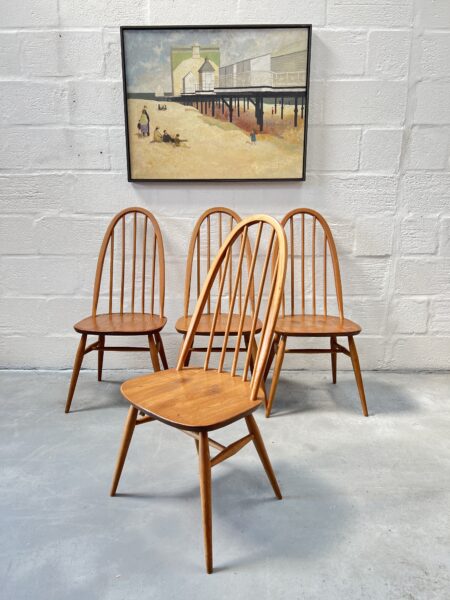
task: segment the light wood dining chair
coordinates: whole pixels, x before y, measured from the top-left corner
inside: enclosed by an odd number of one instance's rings
[[[150,352],[153,369],[158,372],[160,368],[159,356],[165,370],[168,366],[160,333],[166,323],[164,312],[165,280],[164,252],[162,236],[158,223],[152,213],[143,208],[133,207],[122,210],[112,220],[107,229],[101,246],[96,269],[91,316],[87,317],[75,324],[74,328],[81,336],[75,359],[65,410],[69,413],[84,355],[96,350],[98,357],[98,381],[102,380],[102,372],[104,351],[139,351]],[[132,346],[105,346],[105,336],[146,336],[149,347]],[[107,312],[98,313],[99,301],[108,299]],[[99,338],[94,343],[86,346],[88,334]],[[118,268],[120,275],[114,276]],[[131,287],[128,293],[127,284]]]
[[[183,316],[176,321],[175,327],[185,340],[192,316],[192,309],[201,293],[201,284],[210,268],[213,256],[221,246],[227,234],[241,221],[241,217],[231,209],[223,207],[214,207],[205,211],[198,219],[194,227],[190,242],[186,266]],[[215,334],[217,338],[223,338],[227,325],[233,273],[238,256],[235,252],[230,259],[228,280],[224,283],[224,291],[229,293],[219,306],[219,312],[216,323]],[[213,316],[211,309],[211,299],[207,299],[207,311],[202,315],[194,335],[204,338],[210,334]],[[237,314],[234,314],[229,327],[228,337],[233,338],[237,335],[239,327],[239,319],[243,298],[243,285],[240,279],[237,295]],[[242,338],[246,348],[249,342],[252,320],[248,315],[244,320]],[[193,353],[204,353],[208,349],[204,346],[195,346],[193,338],[192,344],[186,355],[185,366],[188,366]],[[250,241],[247,237],[245,248],[245,259],[250,266],[252,255]],[[253,282],[251,282],[249,301],[254,306],[254,295]],[[221,346],[214,346],[210,352],[221,352]],[[262,323],[258,320],[256,326],[256,333],[260,332]],[[234,347],[229,345],[225,352],[234,352]],[[256,355],[256,344],[251,351]]]
[[[271,365],[275,358],[273,376],[268,401],[266,405],[266,416],[270,417],[285,353],[299,353],[308,354],[327,353],[331,354],[332,380],[336,384],[337,354],[341,353],[351,358],[364,416],[368,416],[364,387],[354,337],[361,332],[361,326],[344,317],[343,298],[339,262],[335,244],[331,230],[323,216],[314,210],[302,208],[289,211],[281,222],[287,233],[288,245],[288,276],[280,315],[276,324],[273,344],[265,374],[266,379]],[[330,338],[330,347],[324,349],[286,348],[288,337],[307,338]],[[337,316],[329,314],[330,289],[334,288]],[[336,341],[338,337],[347,337],[349,348],[346,348]],[[334,278],[334,286],[328,284],[329,277]]]
[[[255,420],[252,414],[264,400],[260,385],[263,377],[271,345],[274,328],[280,305],[286,270],[286,237],[283,229],[274,218],[263,215],[258,215],[242,220],[226,238],[207,275],[194,310],[176,368],[133,379],[124,383],[121,388],[122,394],[131,404],[125,426],[110,495],[115,495],[135,426],[155,420],[178,429],[195,438],[199,457],[200,486],[203,521],[206,570],[210,574],[213,568],[212,541],[211,468],[235,454],[251,441],[255,446],[277,498],[281,499],[281,493]],[[239,253],[238,263],[232,278],[231,300],[217,368],[209,367],[225,284],[229,276],[232,251],[237,245]],[[250,233],[255,234],[254,250],[245,288],[233,355],[226,353],[244,261],[246,242]],[[185,367],[186,358],[203,315],[211,304],[215,305],[212,313],[211,326],[203,367]],[[245,418],[248,434],[226,447],[209,437],[210,432]],[[244,328],[245,316],[251,313],[250,344],[255,335],[259,314],[262,321],[260,340],[251,378],[249,374],[252,357],[251,346],[246,350],[240,348]],[[255,287],[257,291],[254,308],[250,307],[251,282],[255,274]],[[209,445],[220,451],[211,459]],[[218,286],[217,293],[211,294],[216,282]],[[274,269],[270,275],[270,265],[273,257]],[[139,411],[147,416],[138,417]]]

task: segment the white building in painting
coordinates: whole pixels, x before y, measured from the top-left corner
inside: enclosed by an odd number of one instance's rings
[[[202,65],[199,70],[199,91],[213,91],[215,86],[215,69],[207,57]]]
[[[306,85],[307,49],[306,41],[302,43],[296,43],[274,52],[239,61],[219,68],[219,88],[225,89],[236,88],[253,88],[302,87]]]
[[[172,92],[175,97],[184,94],[192,94],[198,91],[203,91],[212,92],[218,81],[218,77],[220,61],[220,49],[217,47],[203,47],[196,43],[189,47],[175,47],[171,48],[171,60]]]
[[[190,71],[183,77],[183,86],[182,93],[185,94],[191,94],[195,93],[196,89],[196,78],[194,74]]]

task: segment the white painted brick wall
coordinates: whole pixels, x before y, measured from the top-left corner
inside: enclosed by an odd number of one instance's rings
[[[103,51],[102,30],[80,31],[53,30],[55,31],[36,31],[20,34],[18,38],[21,45],[21,56],[22,71],[25,77],[50,77],[59,76],[76,77],[93,74],[102,75],[105,59]]]
[[[368,74],[384,79],[399,78],[403,78],[407,77],[408,73],[411,38],[411,30],[383,30],[381,31],[372,31],[369,35]]]
[[[406,159],[405,158],[408,169],[415,170],[425,169],[430,170],[443,170],[449,167],[450,128],[450,127],[437,126],[433,127],[417,126],[412,129]]]
[[[399,168],[403,135],[402,129],[366,129],[362,137],[360,163],[361,170],[395,174]]]
[[[170,362],[174,362],[180,339],[172,327],[181,307],[187,241],[195,219],[207,207],[221,203],[245,215],[260,210],[280,216],[294,206],[306,205],[323,212],[334,228],[341,257],[346,313],[364,326],[359,341],[362,366],[367,369],[450,369],[450,0],[281,0],[275,4],[265,0],[219,2],[172,0],[99,0],[85,3],[72,0],[23,0],[3,3],[0,26],[0,265],[2,286],[0,298],[0,366],[7,368],[70,368],[78,339],[71,325],[89,312],[96,257],[106,223],[119,209],[136,203],[151,209],[159,219],[166,242],[168,326],[164,335]],[[204,184],[129,184],[126,179],[119,31],[119,24],[160,24],[275,23],[313,23],[308,170],[306,183]],[[121,368],[149,366],[145,354],[119,354],[107,356],[107,366]],[[296,356],[285,363],[292,368],[328,368],[328,360]],[[95,356],[86,357],[86,367],[94,367]],[[341,358],[338,368],[350,368],[349,361]]]

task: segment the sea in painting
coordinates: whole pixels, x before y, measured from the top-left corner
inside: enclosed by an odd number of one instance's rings
[[[273,28],[193,29],[123,29],[123,44],[128,122],[129,175],[131,180],[303,179],[303,157],[307,100],[308,27]]]

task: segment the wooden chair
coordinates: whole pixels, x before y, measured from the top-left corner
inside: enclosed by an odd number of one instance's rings
[[[205,211],[196,222],[190,241],[186,267],[183,316],[176,321],[175,327],[185,340],[192,316],[190,309],[195,303],[200,295],[202,281],[208,272],[211,265],[211,257],[221,247],[225,237],[241,219],[237,213],[230,209],[223,207],[215,207]],[[213,316],[211,312],[211,299],[208,300],[206,313],[201,316],[195,335],[203,337],[210,335]],[[241,280],[237,295],[238,314],[233,315],[229,330],[229,338],[234,338],[238,334],[239,316],[243,298],[243,288]],[[223,312],[227,307],[226,303],[222,302],[219,307],[219,312],[216,323],[216,337],[224,337],[229,312]],[[230,260],[228,283],[225,281],[225,289],[228,288],[228,310],[231,293],[233,266],[237,259],[236,253]],[[243,327],[243,341],[247,347],[249,341],[251,326],[251,318],[246,316]],[[189,365],[192,353],[206,353],[207,347],[195,347],[193,338],[192,345],[187,354],[185,366]],[[250,241],[247,237],[245,252],[245,258],[249,266],[252,258]],[[254,292],[253,287],[250,291],[250,302],[254,305]],[[260,332],[262,322],[258,321],[256,325],[256,333]],[[221,346],[216,346],[211,349],[212,352],[221,352]],[[228,346],[225,352],[234,352],[234,347]],[[193,287],[195,296],[191,298]],[[256,346],[252,350],[256,354]]]
[[[159,226],[154,216],[144,208],[133,207],[122,210],[112,220],[107,229],[101,247],[98,259],[93,292],[92,314],[74,325],[74,329],[81,335],[75,361],[65,408],[65,412],[69,413],[79,373],[85,355],[92,351],[98,351],[98,381],[101,381],[104,351],[149,351],[154,371],[160,371],[159,356],[166,370],[168,366],[160,333],[166,323],[164,312],[165,277],[163,240]],[[105,336],[138,336],[147,336],[149,347],[121,346],[105,346]],[[104,266],[107,272],[104,278],[109,282],[106,287],[108,298],[108,312],[99,314],[98,310]],[[132,283],[127,307],[126,282],[127,278]],[[86,347],[88,335],[98,336],[98,340]],[[119,267],[119,276],[115,278],[114,271]],[[107,268],[104,262],[108,254]],[[127,228],[131,230],[127,236]]]
[[[263,215],[258,215],[242,220],[227,237],[212,264],[199,296],[178,361],[176,368],[133,379],[124,383],[121,389],[123,395],[131,404],[126,422],[110,495],[115,495],[135,426],[153,420],[158,420],[195,438],[199,457],[201,503],[203,518],[206,570],[212,573],[212,529],[211,468],[233,455],[251,441],[255,446],[277,498],[282,497],[258,428],[252,414],[265,399],[260,388],[272,341],[274,328],[280,305],[286,270],[286,241],[284,230],[274,218]],[[254,251],[247,279],[259,282],[254,308],[250,308],[251,283],[246,284],[232,358],[226,351],[229,339],[247,240],[256,228]],[[232,283],[230,307],[223,335],[222,345],[217,368],[209,367],[225,284],[229,276],[232,250],[235,245],[239,246],[239,257]],[[185,362],[205,310],[209,311],[211,303],[215,304],[203,367],[186,367]],[[209,438],[209,432],[222,428],[241,419],[245,419],[249,433],[227,447]],[[249,372],[252,359],[251,344],[254,340],[259,313],[262,321],[261,336],[251,378]],[[240,349],[246,314],[252,313],[249,349]],[[220,451],[211,459],[209,445]],[[243,359],[242,372],[238,375],[238,363],[240,355]],[[272,256],[274,263],[273,276],[268,275]],[[211,294],[215,282],[219,283],[217,295]],[[257,257],[264,260],[256,270]],[[138,417],[138,412],[145,413],[145,417]],[[230,360],[231,364],[227,368],[225,362]]]
[[[285,353],[302,353],[306,354],[331,353],[332,381],[336,384],[337,353],[342,353],[351,358],[364,416],[368,416],[367,406],[357,350],[354,339],[361,331],[360,326],[344,317],[342,289],[338,256],[331,230],[323,216],[311,209],[301,208],[289,211],[280,224],[286,229],[288,240],[288,269],[289,275],[282,304],[281,314],[277,321],[273,344],[265,375],[266,379],[274,357],[275,363],[272,382],[266,409],[266,417],[270,416]],[[285,349],[288,337],[330,337],[330,349]],[[328,306],[329,287],[328,282],[329,272],[328,254],[330,254],[338,316],[329,315]],[[338,343],[336,338],[344,336],[348,338],[349,350]],[[300,287],[301,310],[297,311],[296,298]],[[286,296],[290,296],[290,312],[286,305]],[[297,281],[296,272],[297,262],[301,272]],[[322,287],[321,298],[316,292]],[[318,263],[321,259],[322,268],[318,270]],[[308,302],[311,312],[306,311]]]

